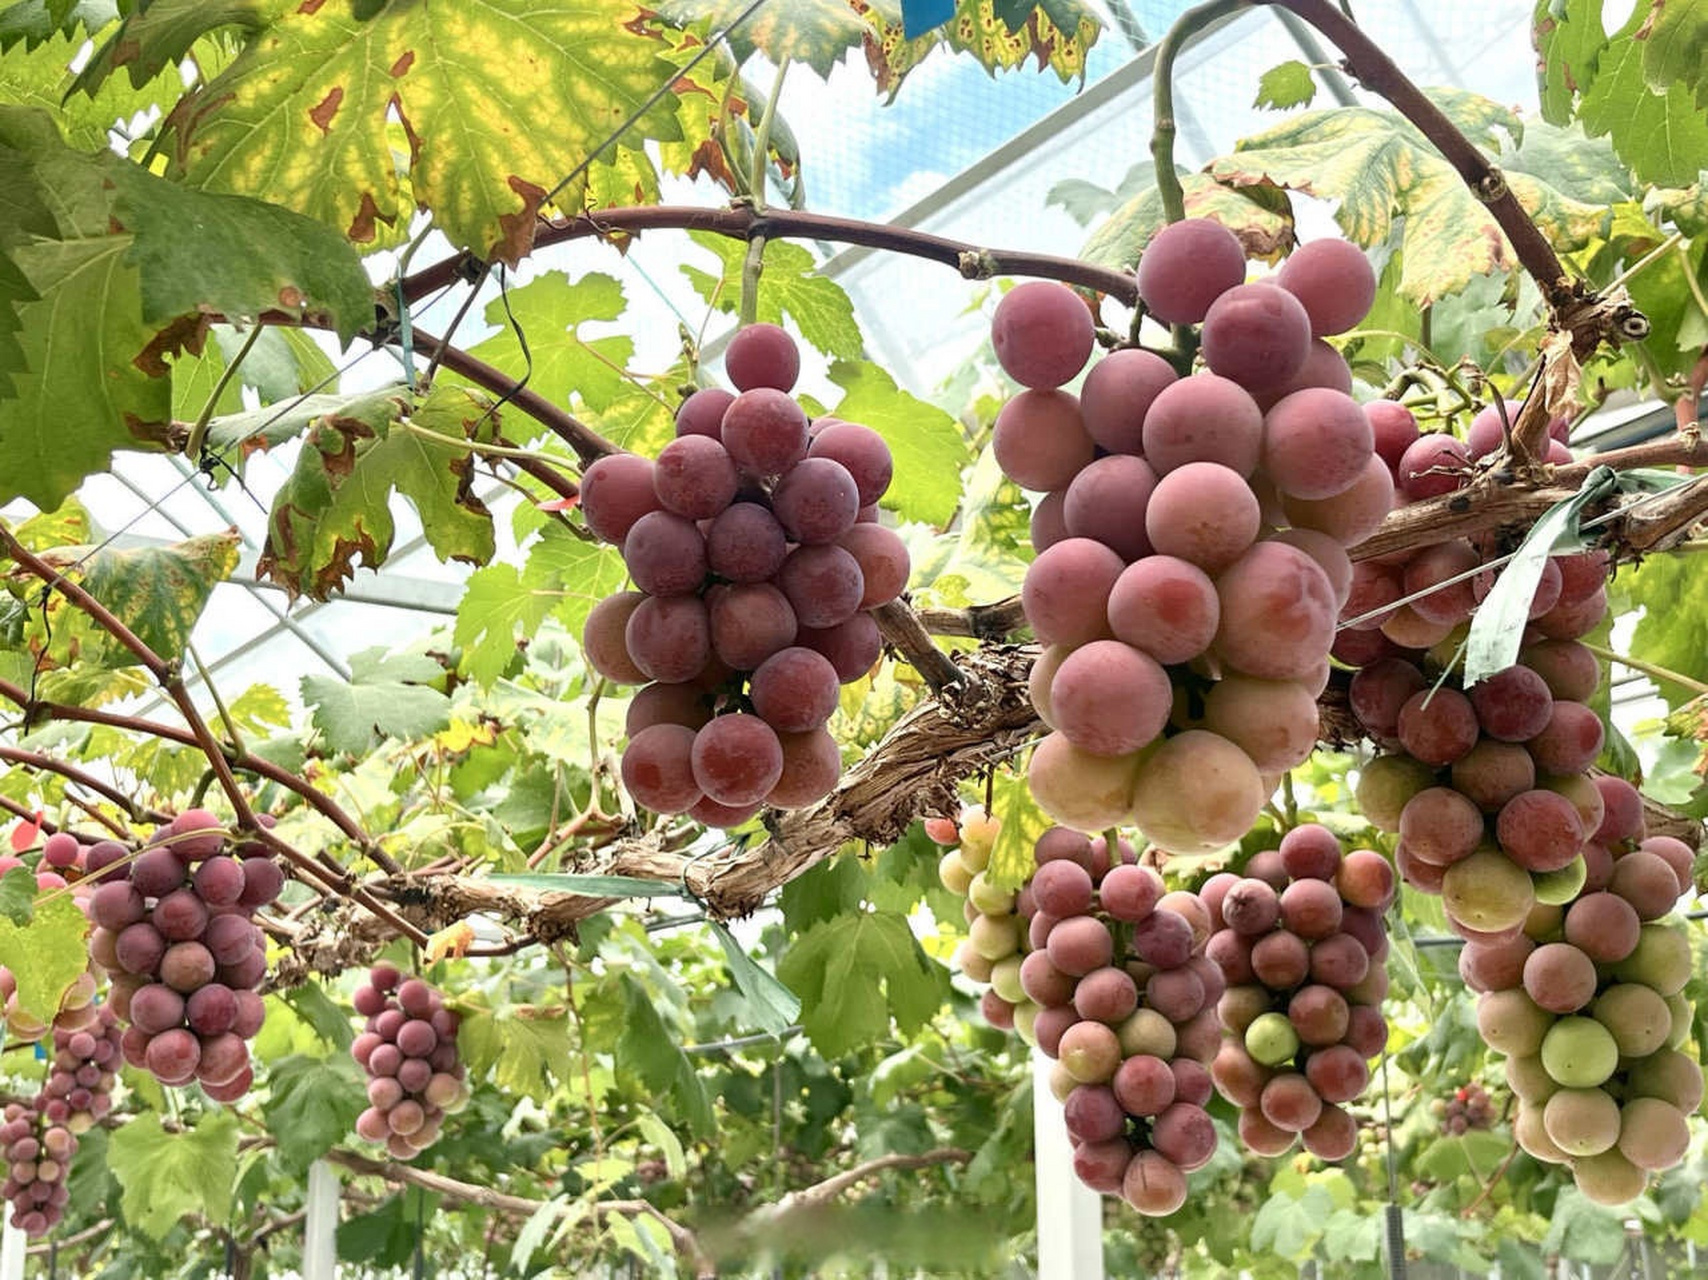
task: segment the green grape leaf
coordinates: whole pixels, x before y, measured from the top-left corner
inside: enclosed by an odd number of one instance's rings
[[[22,38],[27,47],[10,51],[0,63],[0,102],[44,109],[52,115],[69,143],[81,152],[107,149],[114,123],[126,124],[139,113],[168,110],[184,90],[183,80],[174,66],[160,76],[135,87],[123,80],[109,82],[92,96],[65,96],[71,68],[86,42],[82,35],[56,32],[39,41],[22,36],[16,28],[7,28],[6,19],[26,5],[0,13],[0,49]],[[101,4],[82,6],[92,11],[102,8]]]
[[[621,334],[583,335],[583,324],[620,320],[628,304],[619,280],[605,273],[592,272],[572,281],[566,272],[548,271],[487,305],[484,319],[500,331],[472,348],[469,353],[520,379],[530,368],[523,356],[516,329],[525,334],[532,369],[528,387],[554,403],[567,406],[576,398],[600,412],[617,399],[626,384],[624,372],[635,350],[632,338]]]
[[[744,62],[757,50],[774,65],[785,59],[810,66],[820,77],[828,79],[833,67],[849,50],[860,46],[869,29],[849,0],[792,0],[788,3],[765,5],[730,33],[729,44],[737,60]],[[656,0],[654,7],[668,21],[683,26],[706,22],[714,29],[726,29],[747,6],[746,0]]]
[[[357,555],[371,569],[388,557],[395,529],[387,501],[393,487],[416,507],[426,538],[440,559],[485,563],[496,551],[490,512],[471,491],[472,457],[470,450],[442,439],[469,440],[472,432],[491,432],[494,420],[484,409],[484,398],[457,386],[436,387],[410,412],[407,396],[391,391],[373,393],[313,421],[290,478],[276,495],[257,572],[295,593],[323,600],[353,575]]]
[[[276,994],[299,1018],[313,1029],[320,1039],[340,1052],[348,1052],[355,1037],[347,1010],[333,1001],[320,983],[311,979]]]
[[[1232,154],[1213,161],[1208,169],[1218,180],[1237,185],[1266,182],[1339,202],[1336,217],[1348,239],[1367,248],[1384,244],[1401,219],[1399,246],[1404,263],[1398,293],[1419,307],[1462,290],[1475,276],[1516,268],[1515,253],[1487,210],[1415,127],[1395,113],[1362,108],[1340,108],[1303,113],[1239,143]],[[1578,249],[1605,229],[1608,217],[1603,207],[1575,200],[1528,174],[1511,174],[1508,182],[1519,202],[1557,249]],[[1523,134],[1517,116],[1487,99],[1461,91],[1435,89],[1430,96],[1474,142],[1493,148],[1506,136],[1518,142]]]
[[[333,373],[333,366],[322,348],[301,329],[270,325],[257,334],[236,374],[226,383],[214,408],[216,415],[250,417],[244,412],[242,387],[254,388],[263,407],[301,394]],[[173,414],[179,419],[195,421],[201,414],[225,370],[252,335],[227,325],[214,325],[200,355],[192,359],[180,358],[173,363]],[[217,449],[241,439],[227,423],[223,428],[210,426],[209,442]],[[252,421],[258,425],[277,412],[263,409],[254,413]],[[237,467],[238,457],[227,459]]]
[[[24,866],[16,866],[0,877],[0,916],[20,927],[29,925],[33,918],[35,896],[38,888],[34,872]]]
[[[1549,1230],[1538,1248],[1544,1256],[1562,1255],[1600,1266],[1611,1267],[1626,1256],[1628,1247],[1624,1224],[1628,1214],[1594,1203],[1574,1186],[1562,1187],[1555,1200]]]
[[[756,962],[721,922],[713,920],[710,927],[723,949],[731,974],[754,1016],[754,1020],[762,1030],[778,1035],[793,1025],[800,1012],[801,1000],[771,973]]]
[[[257,199],[195,191],[157,177],[136,166],[122,162],[109,168],[118,189],[113,211],[118,222],[136,238],[126,262],[141,271],[143,320],[157,324],[202,312],[220,312],[234,320],[250,320],[271,311],[332,328],[346,344],[374,319],[374,295],[359,257],[341,235],[303,215]]]
[[[689,1130],[703,1136],[713,1133],[717,1124],[705,1083],[697,1074],[692,1063],[662,1019],[653,994],[632,978],[624,977],[621,985],[626,1001],[622,1029],[615,1045],[614,1070],[620,1080],[635,1080],[653,1095],[668,1095],[676,1103]]]
[[[940,1008],[947,992],[947,972],[923,953],[904,916],[890,911],[846,915],[814,925],[789,948],[778,965],[778,977],[802,999],[802,1027],[818,1053],[834,1058],[889,1034],[892,1017],[901,1034],[910,1034],[926,1024]]]
[[[822,861],[784,885],[778,899],[786,930],[793,934],[803,933],[813,924],[833,920],[842,914],[858,911],[866,896],[868,876],[858,857],[846,850]]]
[[[1572,118],[1574,101],[1592,86],[1598,57],[1608,43],[1602,20],[1603,0],[1536,0],[1532,34],[1538,57],[1538,84],[1543,118],[1551,124],[1564,125]]]
[[[1309,65],[1297,59],[1284,62],[1263,73],[1253,105],[1259,108],[1286,110],[1309,105],[1316,95],[1316,84]]]
[[[1186,217],[1214,219],[1237,234],[1249,258],[1272,261],[1281,257],[1295,242],[1291,205],[1285,192],[1273,184],[1257,181],[1229,187],[1204,174],[1183,174],[1181,178]],[[1144,246],[1169,221],[1154,183],[1149,183],[1117,207],[1089,236],[1080,253],[1086,260],[1118,268],[1134,267]]]
[[[904,518],[943,527],[952,519],[959,503],[961,469],[971,461],[971,454],[958,423],[944,411],[901,390],[886,372],[867,362],[836,361],[828,376],[846,392],[831,413],[842,419],[866,425],[884,437],[894,458],[894,479],[879,504]]]
[[[30,51],[60,35],[69,36],[80,28],[85,35],[94,36],[120,15],[115,0],[57,0],[51,5],[45,0],[21,0],[0,11],[0,52],[8,51],[21,40]]]
[[[765,248],[764,270],[759,278],[757,320],[781,325],[785,314],[792,319],[807,343],[838,359],[857,360],[865,353],[849,296],[830,278],[821,274],[810,250],[786,241],[770,241]],[[732,315],[739,307],[746,243],[707,232],[689,231],[692,241],[715,254],[721,262],[721,274],[714,275],[687,264],[679,268],[706,302]]]
[[[491,1072],[493,1081],[504,1092],[520,1094],[544,1104],[550,1097],[556,1082],[570,1080],[574,1070],[567,1019],[561,1015],[545,1016],[530,1007],[515,1007],[496,1014],[486,1010],[465,1010],[458,1034],[458,1046],[473,1074]]]
[[[388,654],[383,647],[372,647],[350,656],[351,676],[350,681],[328,676],[304,676],[301,680],[301,697],[312,709],[312,720],[333,750],[359,754],[369,749],[377,737],[412,739],[436,732],[450,723],[450,699],[424,682],[442,678],[446,672],[433,659],[416,655]]]
[[[168,1132],[158,1112],[142,1111],[112,1133],[108,1145],[108,1164],[123,1189],[121,1205],[126,1222],[153,1240],[160,1242],[185,1214],[196,1213],[211,1227],[223,1226],[230,1218],[238,1172],[238,1119],[228,1108],[201,1112],[192,1129]]]
[[[1701,0],[1653,0],[1643,24],[1633,35],[1643,45],[1643,64],[1647,85],[1657,93],[1669,93],[1675,84],[1687,88],[1700,105],[1708,106],[1708,4]]]
[[[991,813],[1000,823],[986,877],[999,888],[1018,889],[1036,870],[1034,850],[1038,838],[1054,824],[1034,802],[1023,773],[997,772],[991,787]]]
[[[269,1064],[267,1097],[262,1109],[268,1129],[287,1168],[300,1174],[348,1134],[364,1104],[363,1075],[358,1065],[343,1052],[322,1060],[297,1053]]]
[[[1642,605],[1643,611],[1629,642],[1629,656],[1695,681],[1708,682],[1708,604],[1708,586],[1687,555],[1659,555],[1647,557],[1638,567],[1621,569],[1617,582],[1633,609]],[[1655,687],[1672,711],[1692,700],[1693,691],[1670,680],[1656,680]]]
[[[499,562],[477,570],[471,575],[458,609],[452,638],[462,649],[460,669],[482,687],[488,687],[501,675],[517,652],[517,640],[531,638],[548,617],[557,616],[578,638],[588,613],[599,599],[621,589],[627,573],[617,548],[580,539],[561,525],[545,525],[521,569]]]
[[[281,6],[273,0],[154,0],[146,5],[125,5],[130,11],[119,28],[95,52],[73,82],[72,90],[92,95],[123,69],[133,85],[140,86],[181,62],[202,36],[232,25],[250,32],[260,29]]]
[[[1583,125],[1592,136],[1608,135],[1616,152],[1641,180],[1658,186],[1685,187],[1694,183],[1708,163],[1708,113],[1695,101],[1691,87],[1682,81],[1672,83],[1665,93],[1651,92],[1645,66],[1648,43],[1638,37],[1649,12],[1640,5],[1598,58],[1596,79],[1583,95],[1578,112]]]
[[[673,67],[630,29],[636,10],[624,0],[544,7],[526,0],[470,0],[453,5],[394,2],[364,18],[344,4],[301,4],[282,9],[224,70],[188,94],[165,122],[177,168],[192,187],[264,197],[332,225],[360,244],[376,240],[378,222],[396,226],[420,202],[452,244],[513,265],[530,250],[540,210],[550,191],[598,149],[659,87],[672,83]],[[666,93],[619,136],[623,147],[680,136],[671,94]],[[409,138],[408,158],[400,164],[387,117],[396,112]],[[577,179],[558,200],[573,205],[582,193]]]
[[[170,440],[171,390],[164,363],[144,355],[155,338],[155,328],[142,320],[139,273],[125,261],[131,237],[103,234],[94,238],[41,241],[12,250],[13,261],[38,297],[15,306],[24,370],[11,375],[15,396],[0,400],[0,502],[23,496],[43,510],[57,507],[88,474],[106,469],[115,450],[160,450]]]
[[[14,918],[0,919],[0,963],[10,970],[17,984],[16,1004],[20,1010],[44,1023],[51,1022],[68,987],[89,967],[86,940],[88,921],[69,892],[48,890],[35,898],[33,913],[26,924],[16,923]]]

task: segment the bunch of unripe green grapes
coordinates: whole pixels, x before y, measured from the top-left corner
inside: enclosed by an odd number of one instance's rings
[[[1334,833],[1315,823],[1288,830],[1277,849],[1255,853],[1241,876],[1225,872],[1210,877],[1200,892],[1214,929],[1206,950],[1227,984],[1216,1011],[1228,1035],[1212,1065],[1212,1078],[1221,1095],[1240,1109],[1240,1139],[1251,1151],[1271,1157],[1285,1153],[1298,1138],[1312,1155],[1335,1162],[1352,1154],[1359,1140],[1356,1119],[1343,1107],[1361,1095],[1369,1081],[1368,1060],[1383,1053],[1388,1028],[1379,1006],[1388,989],[1388,939],[1383,914],[1396,895],[1396,877],[1386,857],[1366,849],[1344,854]]]
[[[78,1147],[77,1137],[66,1123],[47,1120],[40,1096],[32,1107],[16,1102],[6,1104],[0,1128],[0,1148],[4,1153],[9,1167],[0,1193],[12,1206],[11,1225],[31,1236],[43,1235],[61,1220],[69,1195],[66,1184],[70,1163]]]
[[[582,645],[591,668],[612,683],[642,686],[629,706],[621,770],[624,787],[640,806],[662,814],[684,813],[707,826],[736,827],[765,806],[798,808],[826,796],[841,773],[840,751],[824,726],[838,705],[840,686],[864,675],[880,658],[881,637],[870,611],[900,596],[910,573],[909,555],[898,534],[878,523],[878,502],[890,483],[894,464],[886,441],[869,427],[824,416],[813,420],[789,394],[799,373],[799,351],[785,330],[756,323],[739,330],[726,349],[725,369],[738,394],[711,387],[690,394],[676,414],[677,437],[654,460],[626,453],[600,458],[583,474],[579,504],[588,526],[599,539],[619,545],[635,589],[603,599],[586,620]]]
[[[1495,1110],[1493,1102],[1483,1085],[1475,1080],[1455,1090],[1449,1098],[1435,1100],[1431,1109],[1441,1119],[1442,1131],[1449,1136],[1458,1136],[1472,1130],[1489,1130],[1495,1121]]]
[[[469,1096],[464,1067],[456,1046],[461,1016],[444,1005],[442,993],[420,978],[406,978],[392,965],[377,965],[353,995],[354,1008],[368,1020],[352,1045],[352,1056],[368,1075],[368,1106],[356,1120],[356,1132],[366,1140],[383,1144],[396,1159],[410,1160],[437,1140],[445,1116],[462,1110]]]
[[[1650,1173],[1664,1172],[1681,1162],[1689,1142],[1688,1118],[1703,1099],[1703,1075],[1692,1035],[1693,1011],[1682,991],[1694,968],[1684,920],[1671,914],[1686,882],[1688,848],[1667,836],[1645,837],[1639,793],[1621,778],[1597,777],[1594,784],[1604,800],[1605,815],[1593,838],[1599,854],[1591,880],[1565,906],[1538,903],[1518,931],[1468,942],[1460,956],[1460,972],[1479,994],[1478,1027],[1488,1046],[1506,1056],[1506,1078],[1520,1102],[1513,1128],[1520,1145],[1539,1160],[1570,1165],[1580,1190],[1600,1203],[1621,1204],[1642,1193]]]
[[[1115,350],[1092,364],[1077,396],[1063,389],[1082,370],[1094,347],[1092,315],[1076,293],[1051,283],[1023,283],[1001,299],[991,333],[1001,366],[1025,387],[997,416],[992,447],[1005,474],[1040,495],[1031,527],[1037,554],[1021,591],[1027,621],[1045,647],[1031,674],[1031,699],[1051,732],[1032,755],[1028,776],[1034,798],[1056,821],[1085,831],[1132,823],[1163,850],[1206,853],[1243,836],[1283,772],[1307,759],[1318,737],[1317,699],[1328,678],[1328,656],[1353,570],[1345,550],[1378,527],[1393,504],[1392,473],[1376,454],[1371,420],[1352,398],[1350,368],[1324,338],[1356,326],[1374,299],[1376,279],[1362,252],[1344,241],[1317,241],[1297,249],[1275,276],[1250,284],[1240,240],[1216,222],[1193,219],[1167,226],[1143,249],[1137,289],[1148,315],[1173,325],[1198,325],[1205,368],[1183,377],[1157,354],[1138,348]]]
[[[86,867],[96,886],[88,901],[91,958],[109,974],[111,1008],[127,1024],[120,1041],[124,1059],[170,1087],[199,1082],[210,1100],[233,1103],[254,1082],[248,1044],[261,1028],[265,1007],[257,989],[267,972],[264,937],[253,920],[253,912],[275,901],[284,886],[284,874],[263,843],[250,841],[232,843],[216,814],[195,807],[179,814],[137,854],[112,841],[91,848]],[[271,815],[260,815],[262,825],[272,826]]]
[[[1112,852],[1106,840],[1058,826],[1040,836],[1034,850],[1036,872],[1018,893],[997,889],[978,872],[967,882],[969,939],[957,955],[965,973],[992,984],[982,1007],[995,1026],[1010,1025],[1055,1061],[1050,1087],[1063,1104],[1077,1177],[1102,1194],[1119,1195],[1143,1215],[1166,1216],[1185,1203],[1187,1173],[1209,1161],[1218,1139],[1205,1105],[1213,1092],[1208,1067],[1222,1039],[1214,1008],[1224,989],[1220,972],[1203,953],[1211,921],[1197,894],[1167,891],[1156,871],[1136,865],[1134,850],[1124,838]],[[944,882],[953,890],[962,878],[952,867]]]

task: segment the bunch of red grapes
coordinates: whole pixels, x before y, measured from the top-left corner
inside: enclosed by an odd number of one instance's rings
[[[1506,548],[1495,534],[1474,541],[1459,539],[1357,565],[1337,656],[1359,668],[1349,684],[1349,704],[1365,730],[1386,751],[1362,769],[1356,799],[1367,819],[1398,836],[1397,863],[1408,884],[1443,898],[1450,926],[1466,940],[1459,969],[1480,995],[1477,1021],[1486,1044],[1507,1057],[1507,1078],[1521,1102],[1513,1124],[1518,1142],[1539,1159],[1570,1165],[1580,1190],[1600,1203],[1621,1204],[1643,1192],[1649,1174],[1676,1166],[1688,1146],[1687,1117],[1703,1099],[1703,1075],[1691,1041],[1691,1009],[1682,993],[1693,967],[1684,923],[1668,917],[1691,882],[1692,850],[1676,838],[1646,835],[1640,793],[1623,779],[1590,772],[1605,742],[1603,724],[1589,703],[1603,679],[1600,663],[1580,639],[1606,618],[1608,556],[1596,550],[1548,559],[1534,594],[1518,662],[1466,688],[1454,669],[1466,623],[1497,579],[1485,563]],[[1393,436],[1401,491],[1413,499],[1452,491],[1468,481],[1471,465],[1502,439],[1498,410],[1488,409],[1473,422],[1466,445],[1443,435],[1417,437],[1400,449],[1401,429]]]
[[[260,843],[242,843],[225,853],[227,834],[216,816],[203,808],[180,813],[135,857],[115,842],[94,846],[87,857],[89,875],[99,883],[89,899],[91,957],[111,976],[110,1004],[127,1026],[120,1042],[125,1061],[151,1072],[165,1086],[183,1086],[198,1080],[209,1098],[228,1103],[242,1096],[254,1079],[247,1042],[262,1026],[265,1006],[257,990],[267,971],[264,938],[251,916],[280,895],[284,874]]]
[[[890,483],[893,465],[888,444],[868,426],[808,414],[788,393],[799,375],[799,353],[787,332],[760,323],[740,329],[727,348],[724,367],[738,394],[707,387],[687,397],[676,416],[677,437],[653,460],[625,453],[601,458],[582,477],[580,505],[588,526],[600,539],[620,546],[635,589],[607,597],[589,615],[582,640],[589,664],[617,684],[643,685],[630,704],[621,770],[625,788],[638,804],[657,813],[685,813],[707,826],[736,827],[764,806],[797,808],[826,796],[841,773],[841,755],[825,725],[838,706],[840,686],[865,674],[880,657],[881,641],[871,610],[900,596],[910,574],[909,554],[897,534],[877,523],[877,503]]]
[[[67,1123],[50,1121],[44,1113],[42,1100],[39,1096],[34,1107],[15,1102],[7,1104],[0,1127],[0,1143],[9,1167],[0,1193],[12,1206],[11,1225],[31,1236],[43,1235],[61,1220],[69,1195],[66,1181],[71,1160],[79,1143]]]
[[[1461,1135],[1471,1130],[1489,1130],[1494,1123],[1495,1109],[1491,1098],[1480,1083],[1472,1081],[1456,1090],[1449,1099],[1437,1099],[1433,1107],[1441,1119],[1443,1133],[1452,1136]]]
[[[48,1122],[65,1124],[77,1135],[85,1132],[109,1113],[112,1105],[111,1090],[122,1061],[122,1028],[111,1004],[101,1004],[93,1027],[69,1032],[59,1027],[54,1030],[54,1050],[49,1073],[37,1100]]]
[[[1077,1177],[1103,1194],[1119,1195],[1142,1214],[1165,1217],[1185,1203],[1186,1174],[1208,1162],[1218,1139],[1205,1105],[1213,1092],[1208,1067],[1221,1043],[1215,1007],[1225,988],[1219,970],[1202,954],[1211,920],[1196,894],[1168,891],[1156,871],[1137,865],[1133,848],[1123,839],[1112,854],[1105,839],[1058,827],[1045,832],[1035,845],[1036,873],[1019,894],[999,890],[978,872],[967,885],[970,928],[960,959],[969,976],[988,976],[984,1013],[997,1026],[1011,1025],[1056,1061],[1050,1087],[1063,1103]],[[952,868],[944,878],[952,889],[957,878]]]
[[[1075,293],[1052,283],[1024,283],[1001,299],[991,327],[998,360],[1023,387],[996,419],[993,448],[1004,473],[1024,488],[1044,494],[1033,515],[1032,538],[1038,553],[1022,585],[1026,618],[1045,648],[1032,670],[1031,699],[1051,732],[1032,756],[1028,777],[1035,800],[1058,822],[1087,831],[1134,822],[1151,842],[1173,852],[1211,852],[1243,836],[1283,772],[1308,759],[1319,733],[1316,699],[1328,680],[1328,657],[1353,571],[1345,549],[1378,528],[1393,504],[1392,473],[1376,454],[1371,420],[1351,396],[1350,368],[1322,338],[1357,325],[1374,299],[1376,279],[1362,252],[1344,241],[1317,241],[1299,248],[1271,281],[1246,284],[1246,255],[1234,234],[1211,220],[1186,220],[1163,228],[1142,252],[1136,286],[1148,314],[1176,326],[1197,325],[1206,369],[1183,377],[1160,356],[1138,348],[1115,350],[1089,368],[1078,397],[1061,388],[1080,373],[1095,345],[1091,313]]]
[[[1383,962],[1389,950],[1383,914],[1397,892],[1394,871],[1382,854],[1358,849],[1344,855],[1337,837],[1321,825],[1307,824],[1286,832],[1278,849],[1253,855],[1243,877],[1221,872],[1205,883],[1201,895],[1215,929],[1206,950],[1228,985],[1216,1011],[1228,1036],[1212,1064],[1212,1078],[1223,1098],[1240,1107],[1239,1132],[1243,1144],[1260,1155],[1281,1155],[1299,1138],[1309,1153],[1326,1160],[1343,1160],[1357,1148],[1358,1124],[1344,1106],[1358,1097],[1369,1082],[1368,1061],[1385,1049],[1388,1028],[1379,1007],[1389,985]]]
[[[364,1139],[385,1144],[390,1155],[408,1161],[436,1141],[446,1114],[460,1111],[469,1097],[464,1068],[456,1047],[460,1016],[444,1005],[442,994],[421,978],[406,978],[392,965],[377,965],[371,970],[367,982],[355,989],[353,1007],[368,1019],[364,1030],[352,1044],[352,1057],[368,1073],[368,1106],[356,1120],[356,1131]]]

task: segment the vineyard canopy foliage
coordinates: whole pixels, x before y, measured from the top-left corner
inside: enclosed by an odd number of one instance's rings
[[[1138,334],[1130,272],[1168,207],[1145,156],[1107,156],[1108,185],[1064,182],[1049,197],[1086,228],[1050,260],[807,211],[815,165],[776,106],[783,81],[864,65],[882,113],[928,60],[972,59],[992,75],[1082,81],[1105,28],[1084,0],[961,0],[948,24],[908,39],[899,0],[586,0],[0,0],[0,797],[12,849],[30,863],[53,830],[139,842],[174,814],[204,803],[237,830],[264,812],[293,879],[268,919],[267,1012],[252,1091],[230,1107],[126,1067],[113,1117],[81,1138],[58,1260],[84,1276],[286,1275],[299,1265],[308,1167],[327,1159],[342,1181],[338,1255],[349,1266],[471,1274],[872,1274],[873,1258],[936,1276],[992,1276],[1036,1249],[1029,1051],[978,1020],[976,995],[948,967],[964,926],[918,819],[983,804],[1002,822],[992,877],[1018,885],[1044,825],[1017,762],[1040,729],[1027,696],[1028,637],[1013,599],[1032,553],[1029,499],[995,466],[991,421],[1012,389],[987,344],[944,386],[905,386],[873,356],[878,325],[822,267],[831,243],[917,256],[918,283],[986,312],[1017,278],[1052,274],[1082,289],[1110,342]],[[1274,118],[1180,182],[1187,214],[1223,221],[1256,261],[1282,262],[1310,208],[1372,256],[1380,291],[1364,326],[1338,340],[1364,398],[1404,398],[1428,425],[1459,431],[1488,400],[1536,392],[1592,430],[1604,403],[1683,405],[1659,437],[1613,459],[1660,495],[1650,520],[1618,526],[1611,629],[1594,636],[1663,700],[1651,719],[1618,722],[1604,683],[1605,767],[1635,777],[1678,832],[1708,816],[1708,579],[1697,570],[1700,479],[1669,488],[1661,469],[1708,465],[1694,413],[1708,374],[1708,4],[1645,0],[1610,30],[1600,0],[1536,0],[1537,117],[1451,86],[1426,94],[1587,293],[1627,300],[1649,323],[1641,340],[1581,342],[1522,244],[1427,124],[1376,96],[1324,108],[1345,68],[1289,61],[1244,88]],[[832,723],[845,773],[826,801],[722,832],[636,810],[616,774],[628,695],[591,671],[579,639],[592,606],[626,582],[619,551],[593,540],[577,510],[579,475],[608,452],[657,453],[687,388],[719,384],[717,336],[741,318],[790,328],[829,393],[814,409],[875,428],[896,459],[883,513],[913,556],[909,595],[883,615],[884,659],[844,690]],[[1250,1157],[1219,1114],[1223,1141],[1180,1214],[1155,1222],[1110,1208],[1104,1248],[1115,1275],[1175,1266],[1188,1275],[1381,1275],[1380,1207],[1397,1199],[1413,1254],[1464,1268],[1540,1277],[1544,1256],[1615,1263],[1633,1220],[1658,1248],[1708,1245],[1708,1153],[1699,1123],[1690,1157],[1624,1214],[1597,1208],[1495,1127],[1445,1135],[1433,1103],[1475,1079],[1499,1096],[1436,901],[1407,891],[1394,913],[1389,1054],[1363,1144],[1341,1165]],[[304,608],[379,581],[417,524],[432,557],[467,566],[453,618],[349,645],[349,676],[215,688],[192,641],[220,585],[248,573]],[[430,976],[458,1012],[473,1098],[428,1153],[401,1165],[354,1137],[365,1081],[350,1057],[357,976],[378,960]],[[181,457],[186,478],[239,505],[256,458],[285,460],[257,559],[245,564],[235,528],[141,546],[83,488],[146,454]],[[23,1014],[47,1020],[88,962],[84,913],[19,869],[0,878],[0,951]],[[1245,859],[1306,817],[1391,854],[1351,801],[1367,744],[1327,741],[1238,846],[1164,864],[1180,888]],[[1522,469],[1390,518],[1385,549],[1426,544],[1448,529],[1523,529],[1586,481],[1582,466]],[[637,236],[687,229],[681,275],[702,306],[666,362],[648,357],[620,267]],[[346,364],[383,347],[405,370],[385,386],[339,379]],[[6,1098],[28,1100],[42,1075],[28,1048],[6,1055]],[[1695,1036],[1708,1044],[1708,978],[1696,933]],[[462,303],[491,336],[458,345]],[[1315,22],[1330,3],[1210,8],[1289,9]]]

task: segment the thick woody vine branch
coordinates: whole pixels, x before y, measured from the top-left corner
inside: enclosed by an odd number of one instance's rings
[[[727,208],[664,206],[619,207],[545,222],[535,234],[534,249],[580,239],[636,234],[649,230],[699,230],[738,240],[812,239],[904,253],[952,267],[968,280],[981,280],[1008,275],[1032,276],[1056,280],[1107,295],[1130,307],[1138,300],[1133,274],[1068,257],[985,247],[908,228],[787,209],[756,210],[751,204],[740,203]],[[445,286],[468,278],[479,262],[466,253],[443,260],[403,279],[401,295],[412,304]]]

